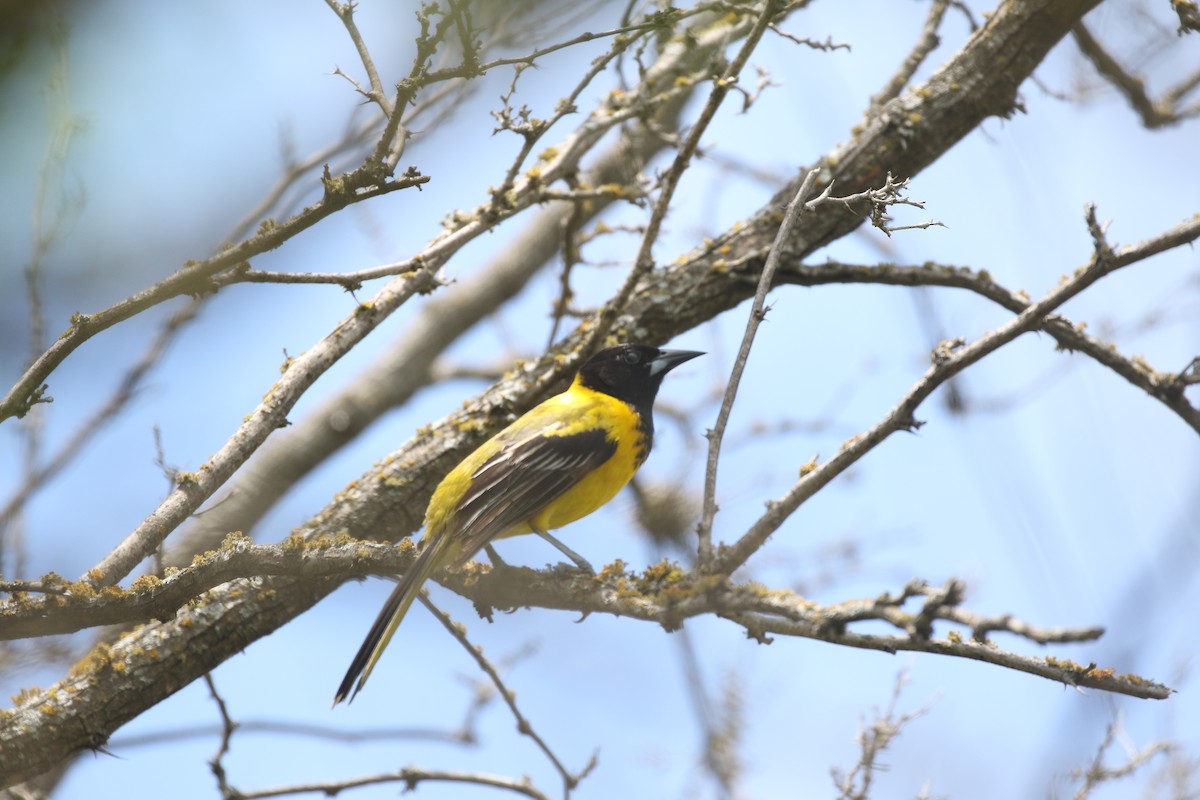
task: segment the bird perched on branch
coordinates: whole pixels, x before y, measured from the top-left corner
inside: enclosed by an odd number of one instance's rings
[[[334,705],[359,692],[427,578],[443,568],[457,569],[494,539],[536,532],[588,572],[591,565],[548,533],[590,514],[609,501],[628,483],[649,454],[653,436],[653,403],[666,372],[703,353],[694,351],[664,350],[642,344],[624,344],[599,351],[584,363],[568,389],[533,408],[470,454],[441,481],[428,504],[421,552],[390,595],[355,656],[335,696]]]

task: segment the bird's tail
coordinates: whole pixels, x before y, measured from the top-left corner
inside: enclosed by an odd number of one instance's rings
[[[363,688],[372,670],[428,577],[449,562],[453,555],[450,551],[451,537],[443,535],[428,544],[401,579],[384,605],[355,656],[340,685],[333,701],[334,707],[349,696],[351,703],[356,694]]]

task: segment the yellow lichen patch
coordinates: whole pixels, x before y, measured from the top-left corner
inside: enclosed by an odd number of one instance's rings
[[[50,571],[40,577],[39,581],[47,588],[65,588],[71,583],[54,571]]]
[[[252,540],[241,531],[231,531],[225,535],[220,545],[219,549],[223,551],[243,548],[252,545]]]
[[[604,566],[596,576],[596,580],[606,581],[619,579],[625,577],[626,563],[619,559],[609,564]]]
[[[141,576],[134,581],[130,588],[131,592],[136,592],[143,593],[148,592],[156,588],[162,584],[161,579],[154,575],[147,574]]]
[[[86,599],[94,598],[97,594],[96,588],[90,583],[83,581],[79,581],[69,584],[69,593],[73,598]]]
[[[99,643],[72,667],[68,673],[68,677],[79,677],[97,673],[112,667],[112,656],[111,647],[106,642]]]
[[[665,559],[648,567],[640,577],[640,581],[648,586],[652,584],[677,584],[683,580],[686,574],[678,564]]]
[[[1045,656],[1044,661],[1050,666],[1072,672],[1086,672],[1087,668],[1069,659],[1062,659],[1052,656]]]
[[[42,690],[37,687],[21,688],[17,694],[10,696],[14,706],[19,706],[42,694]]]
[[[1148,680],[1138,675],[1131,673],[1126,673],[1119,676],[1117,679],[1141,686],[1152,686],[1156,685],[1154,681]]]
[[[815,471],[818,467],[819,453],[814,453],[811,459],[800,467],[798,475],[803,476]]]
[[[281,542],[280,547],[285,552],[293,552],[303,550],[308,543],[304,536],[297,532],[293,532]]]
[[[616,198],[635,197],[640,193],[623,184],[617,183],[607,183],[597,187],[597,191],[602,192]]]

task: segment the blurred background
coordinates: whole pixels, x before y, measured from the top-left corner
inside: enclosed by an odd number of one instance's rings
[[[893,437],[798,511],[743,574],[826,603],[898,590],[911,578],[967,580],[967,608],[1049,626],[1105,626],[1100,642],[1044,651],[1165,682],[1178,693],[1161,703],[1076,690],[981,663],[931,656],[890,656],[783,637],[762,647],[729,622],[700,618],[675,635],[629,620],[524,610],[479,621],[468,602],[436,587],[432,593],[500,666],[530,721],[571,769],[599,760],[573,797],[837,797],[830,771],[857,763],[859,725],[890,703],[898,674],[907,673],[897,713],[923,711],[889,747],[871,797],[1070,797],[1069,770],[1089,763],[1114,719],[1123,728],[1109,759],[1166,739],[1179,748],[1093,797],[1193,797],[1200,788],[1200,709],[1195,690],[1200,441],[1171,411],[1086,357],[1058,352],[1047,335],[1027,335],[985,360],[921,407],[919,433]],[[0,374],[6,389],[77,311],[97,312],[246,234],[239,227],[291,163],[324,148],[377,113],[335,69],[363,81],[361,61],[338,18],[322,3],[103,3],[5,4],[0,113],[5,211],[0,217]],[[865,227],[815,258],[966,265],[1038,298],[1091,256],[1083,204],[1095,203],[1114,243],[1135,244],[1200,211],[1196,121],[1150,130],[1067,39],[1022,89],[1023,114],[988,121],[912,182],[909,194],[926,208],[897,210],[898,225],[937,220],[945,226],[885,235]],[[469,657],[425,609],[413,610],[358,703],[329,712],[330,695],[392,584],[356,582],[212,673],[240,731],[224,764],[241,791],[374,774],[407,766],[522,775],[554,790],[555,772],[494,699],[472,721],[472,745],[417,734],[459,731],[484,680]],[[3,578],[83,574],[152,511],[172,486],[162,467],[193,470],[221,446],[276,378],[285,357],[303,352],[355,309],[355,297],[336,286],[234,285],[205,300],[113,418],[6,520]],[[800,466],[874,424],[922,374],[939,339],[980,336],[1011,316],[967,291],[824,285],[775,291],[732,418],[720,474],[716,536],[731,541],[792,483]],[[851,46],[823,52],[768,34],[750,62],[773,81],[745,114],[732,96],[709,130],[654,252],[665,264],[760,208],[781,185],[843,140],[919,37],[929,4],[860,0],[815,4],[787,18],[787,33]],[[484,202],[522,143],[491,117],[514,78],[507,67],[480,77],[449,117],[415,133],[401,159],[433,178],[426,186],[352,206],[254,262],[259,270],[344,272],[404,259],[436,235],[446,214]],[[551,261],[515,297],[440,355],[442,379],[386,415],[290,490],[252,530],[261,542],[279,541],[373,463],[483,388],[515,359],[546,350],[561,271]],[[198,681],[120,730],[104,753],[79,757],[55,795],[211,798],[220,718],[207,688]],[[1068,318],[1166,373],[1180,371],[1200,350],[1200,261],[1183,247],[1108,277],[1061,309]],[[84,344],[49,379],[54,403],[0,426],[0,503],[21,495],[34,423],[40,460],[54,456],[117,389],[183,299],[132,318]],[[710,354],[673,373],[662,391],[655,453],[641,473],[643,489],[672,490],[699,504],[705,440],[744,325],[746,305],[670,343]],[[1196,69],[1200,37],[1179,35],[1167,2],[1107,0],[1088,19],[1089,29],[1159,92]],[[562,535],[595,565],[622,559],[634,569],[687,551],[644,535],[629,492]],[[518,53],[618,24],[624,3],[543,4],[528,12],[499,53]],[[409,4],[363,1],[356,18],[386,87],[409,72],[417,26]],[[92,640],[88,632],[69,641],[23,641],[5,649],[0,679],[5,695],[55,682]],[[295,422],[361,374],[412,326],[421,302],[404,307],[317,382],[289,417]],[[547,118],[606,42],[552,53],[519,77],[517,100]],[[597,238],[575,272],[576,306],[594,308],[620,284],[639,243],[635,234]],[[469,245],[443,270],[448,280],[468,281],[523,230],[520,218]],[[704,768],[705,726],[716,719],[733,732],[737,779],[723,789]],[[969,36],[967,16],[952,8],[920,81]],[[540,541],[509,541],[499,548],[509,562],[539,566],[559,558]],[[38,263],[45,341],[37,343],[25,273]],[[493,796],[483,787],[422,784],[421,798]],[[610,227],[643,224],[646,211],[624,204],[604,215]],[[317,165],[291,191],[300,206],[321,196]],[[580,96],[583,114],[617,84],[606,75]],[[394,797],[394,784],[355,790],[354,797]],[[1000,646],[1037,653],[1031,643],[998,638]],[[979,21],[990,5],[966,3]]]

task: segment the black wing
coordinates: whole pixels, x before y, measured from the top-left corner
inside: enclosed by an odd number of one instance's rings
[[[473,474],[471,487],[460,500],[456,509],[454,531],[446,531],[450,535],[464,537],[459,559],[464,562],[491,540],[533,517],[615,454],[618,445],[608,439],[605,430],[594,429],[560,436],[540,435],[500,450]]]

